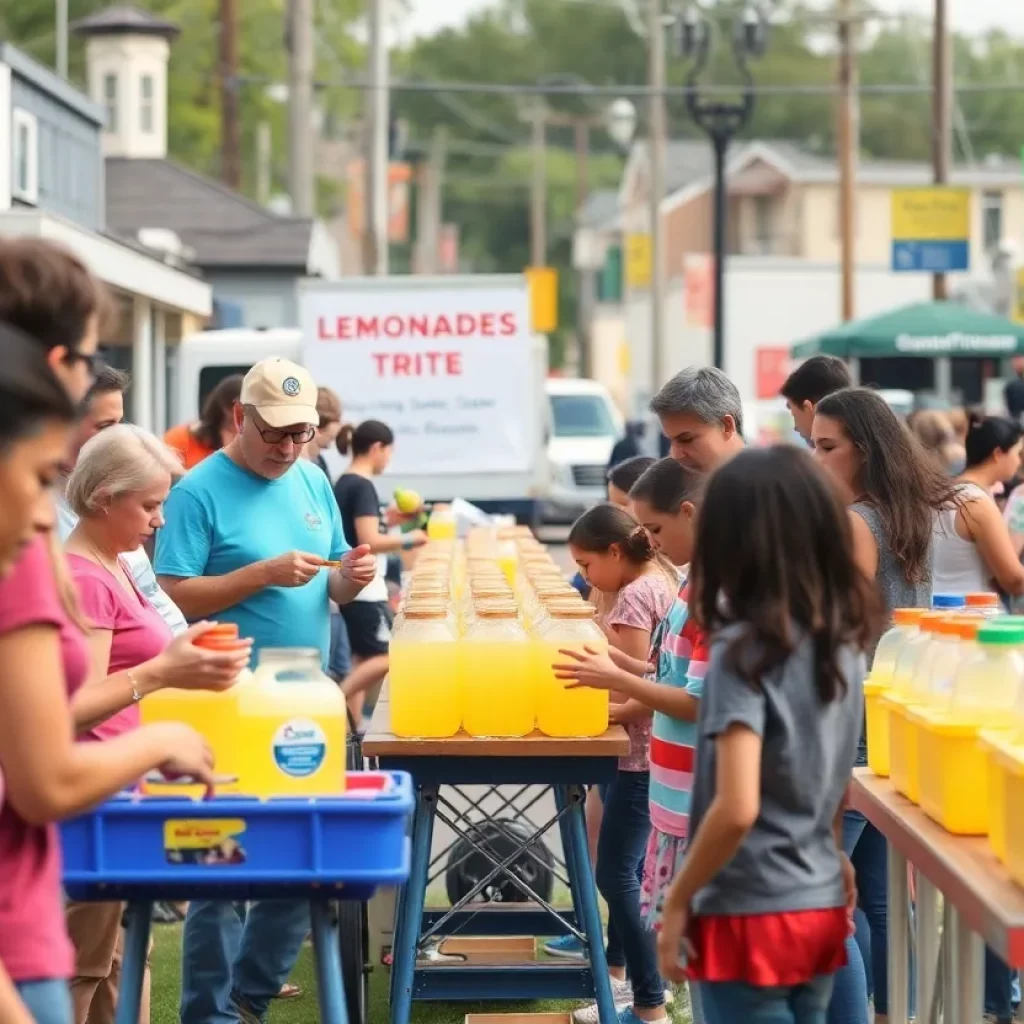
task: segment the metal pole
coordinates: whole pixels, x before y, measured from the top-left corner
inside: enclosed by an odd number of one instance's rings
[[[55,17],[56,51],[56,69],[59,76],[65,79],[68,77],[68,39],[69,23],[68,0],[56,0]]]
[[[948,27],[946,0],[935,0],[933,36],[932,117],[933,167],[935,185],[943,185],[949,182],[952,144],[952,99],[951,42]],[[947,296],[946,278],[944,274],[935,274],[933,278],[933,296],[935,300],[944,300]]]
[[[531,115],[532,133],[531,137],[532,167],[531,192],[531,265],[535,267],[545,267],[547,256],[546,225],[546,146],[545,113],[542,99],[538,98],[533,105]]]
[[[257,201],[264,206],[269,202],[272,184],[272,131],[270,122],[262,119],[257,126]]]
[[[389,128],[389,57],[385,37],[386,13],[386,0],[370,0],[369,47],[370,60],[369,119],[370,130],[366,196],[367,204],[366,228],[367,234],[367,258],[365,269],[371,275],[386,275],[389,271],[389,254],[388,250],[389,164],[388,140]]]
[[[434,127],[429,156],[420,173],[420,185],[417,246],[418,254],[416,272],[420,274],[437,274],[437,265],[443,202],[443,180],[447,139],[446,126],[439,125]]]
[[[591,305],[588,300],[587,293],[591,286],[588,276],[592,277],[592,272],[588,269],[583,269],[578,272],[577,316],[578,372],[581,377],[590,377],[592,373],[592,361],[590,327]],[[589,122],[581,116],[574,121],[574,129],[576,156],[576,209],[577,225],[586,203],[589,187],[588,183],[589,139]]]
[[[856,254],[855,187],[857,168],[858,112],[856,59],[853,42],[852,0],[842,0],[839,18],[839,82],[840,92],[838,110],[839,181],[840,189],[839,228],[841,251],[841,314],[844,321],[853,320],[855,313],[855,268]]]
[[[726,159],[729,141],[727,133],[723,131],[714,134],[712,138],[714,155],[714,219],[713,226],[714,272],[713,363],[716,368],[725,369],[725,312],[724,275],[727,252],[727,202]]]
[[[890,1024],[908,1024],[909,990],[909,924],[907,910],[909,891],[907,862],[903,855],[890,843],[887,855],[888,891],[888,994]]]
[[[301,217],[313,217],[315,210],[313,158],[313,89],[314,67],[313,12],[312,0],[289,0],[290,23],[289,72],[289,190],[291,194],[293,213]]]
[[[666,75],[666,63],[661,0],[650,0],[648,29],[650,105],[649,156],[649,221],[651,264],[650,296],[651,302],[651,394],[656,393],[665,381],[664,320],[665,265],[664,241],[661,221],[660,206],[665,193],[665,158],[667,127],[664,94]]]

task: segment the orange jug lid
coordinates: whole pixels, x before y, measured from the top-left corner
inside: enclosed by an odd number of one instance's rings
[[[234,639],[238,637],[239,633],[239,629],[237,623],[226,622],[214,624],[211,628],[207,630],[202,634],[202,638],[227,638]]]
[[[988,592],[967,593],[964,598],[966,607],[998,607],[1000,603],[999,597],[996,593]]]
[[[897,608],[892,612],[893,623],[900,626],[913,625],[917,625],[922,617],[925,613],[925,609],[915,608]]]
[[[918,621],[919,628],[922,632],[937,633],[940,631],[940,623],[949,617],[949,612],[934,611],[923,613]]]

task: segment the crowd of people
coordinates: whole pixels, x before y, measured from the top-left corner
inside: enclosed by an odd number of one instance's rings
[[[685,369],[652,400],[671,453],[660,461],[633,454],[608,470],[608,503],[582,515],[569,535],[579,588],[594,603],[610,644],[607,653],[566,653],[558,671],[568,683],[611,691],[613,721],[626,725],[632,746],[613,783],[588,797],[588,822],[593,823],[596,882],[609,907],[607,950],[613,990],[622,1024],[665,1021],[666,982],[688,980],[694,1021],[788,1021],[845,1024],[887,1020],[887,847],[885,837],[844,799],[853,766],[866,764],[861,684],[895,608],[930,608],[933,594],[998,590],[1009,607],[1020,594],[1023,490],[1020,486],[1022,430],[1015,418],[921,412],[905,424],[874,390],[853,386],[845,362],[816,356],[793,371],[781,391],[807,449],[748,449],[744,441],[740,394],[725,375],[715,369]],[[1007,1024],[1019,999],[1011,971],[991,950],[986,952],[986,1017]],[[572,939],[557,939],[545,947],[556,956],[583,955]],[[596,1005],[575,1012],[578,1024],[597,1021]]]
[[[902,422],[875,391],[853,386],[843,362],[819,356],[796,368],[782,390],[806,447],[747,447],[739,392],[723,372],[693,367],[674,376],[651,401],[670,450],[657,461],[624,444],[608,479],[608,499],[573,524],[567,543],[608,640],[607,651],[563,652],[556,670],[568,685],[606,689],[631,742],[613,781],[588,795],[587,814],[597,885],[608,906],[607,959],[621,1024],[663,1022],[674,982],[687,981],[695,1022],[860,1023],[887,1017],[886,840],[844,800],[854,764],[866,763],[861,684],[894,608],[929,607],[933,592],[998,589],[1009,606],[1024,593],[1022,431],[1016,419],[979,416]],[[107,1024],[113,1020],[123,948],[122,904],[67,902],[62,894],[57,823],[154,773],[213,785],[215,764],[204,738],[182,724],[143,725],[139,706],[162,687],[225,689],[262,649],[314,647],[347,696],[355,722],[387,671],[393,591],[391,560],[427,541],[395,508],[382,508],[373,480],[388,467],[396,437],[382,421],[346,426],[337,396],[296,363],[272,358],[220,382],[205,399],[199,419],[158,437],[123,421],[128,379],[96,354],[112,304],[77,257],[46,241],[0,241],[0,693],[0,1020],[14,1024]],[[295,993],[286,984],[310,925],[302,902],[202,900],[187,905],[183,933],[180,1017],[183,1022],[263,1021],[272,1000]],[[1013,974],[991,951],[986,959],[986,1007],[1000,1024],[1012,1018]],[[245,642],[227,649],[201,640],[219,622],[234,623]],[[323,453],[333,449],[350,461],[333,482]],[[571,938],[546,947],[560,957],[584,955]],[[595,1005],[576,1011],[578,1024],[598,1021]]]

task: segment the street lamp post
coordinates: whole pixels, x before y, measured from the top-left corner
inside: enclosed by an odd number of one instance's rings
[[[724,292],[724,273],[727,245],[727,208],[726,161],[730,142],[749,122],[754,106],[754,82],[748,66],[748,59],[763,54],[766,34],[764,20],[751,4],[745,8],[743,20],[736,26],[732,36],[732,50],[741,78],[738,98],[732,102],[701,96],[699,79],[708,62],[711,52],[711,33],[709,23],[694,6],[689,8],[680,25],[679,47],[683,56],[693,58],[694,62],[688,79],[687,108],[694,121],[709,137],[714,151],[714,308],[713,361],[716,368],[724,368],[725,358],[724,337],[725,315]]]

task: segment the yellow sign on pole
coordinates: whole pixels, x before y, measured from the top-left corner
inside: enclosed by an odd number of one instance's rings
[[[1017,270],[1015,277],[1015,283],[1012,319],[1018,323],[1024,323],[1024,267]]]
[[[892,270],[899,272],[924,272],[938,273],[967,270],[969,266],[970,215],[971,197],[969,189],[938,186],[930,188],[894,189],[891,194]]]
[[[625,241],[625,280],[627,288],[632,290],[648,288],[651,282],[652,272],[652,248],[650,235],[645,233],[627,234]]]
[[[530,289],[531,321],[532,330],[537,333],[550,333],[556,330],[558,325],[558,271],[552,267],[527,267],[524,271]]]

